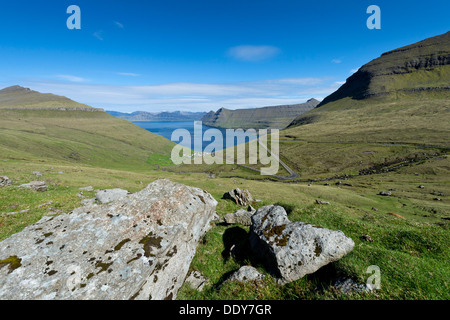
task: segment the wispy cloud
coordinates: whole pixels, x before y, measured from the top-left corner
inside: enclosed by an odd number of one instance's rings
[[[256,62],[266,60],[274,57],[282,51],[278,47],[263,45],[259,46],[249,45],[242,45],[240,46],[233,47],[227,50],[227,55],[237,60],[251,62]]]
[[[124,28],[124,25],[121,23],[117,21],[114,21],[114,24],[118,27],[122,29]]]
[[[355,69],[351,69],[350,72],[352,74],[358,71],[360,69],[356,68]]]
[[[104,40],[102,36],[103,31],[99,30],[101,31],[97,31],[93,33],[93,36],[97,38],[97,39],[102,41]]]
[[[136,77],[140,76],[140,74],[134,73],[119,72],[117,73],[118,75],[127,76]]]
[[[98,84],[53,82],[37,79],[23,84],[33,89],[42,92],[51,92],[59,95],[63,95],[85,104],[110,110],[129,112],[140,110],[153,112],[165,110],[170,111],[178,110],[187,111],[205,111],[216,110],[222,107],[237,109],[301,103],[311,98],[320,100],[336,90],[340,83],[330,78],[317,78],[308,77],[302,78],[271,79],[258,81],[226,83],[193,83],[189,82],[169,83],[150,85],[104,85]]]
[[[332,59],[331,61],[336,64],[338,64],[342,63],[342,60],[340,59]]]
[[[79,83],[88,81],[87,80],[87,79],[81,77],[70,75],[66,75],[60,74],[62,75],[55,75],[55,79],[56,78],[67,81]]]

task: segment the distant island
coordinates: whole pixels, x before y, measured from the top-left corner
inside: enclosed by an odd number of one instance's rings
[[[229,129],[238,128],[247,129],[251,128],[258,129],[273,128],[282,129],[286,127],[297,117],[313,109],[319,104],[318,100],[312,98],[305,103],[290,105],[270,106],[268,107],[231,110],[224,108],[220,108],[217,112],[212,111],[203,116],[202,119],[203,124],[208,126]]]
[[[197,121],[201,119],[207,112],[185,112],[181,111],[169,112],[164,112],[154,113],[142,111],[138,111],[130,113],[125,113],[113,111],[105,111],[110,115],[130,121]]]

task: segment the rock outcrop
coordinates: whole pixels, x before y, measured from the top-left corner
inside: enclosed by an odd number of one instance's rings
[[[32,181],[29,183],[20,185],[20,187],[28,188],[39,192],[43,192],[47,191],[47,186],[45,182],[43,181]]]
[[[217,203],[210,194],[200,189],[186,186],[163,179],[153,182],[144,189],[109,204],[81,207],[69,213],[53,217],[44,217],[37,223],[28,227],[0,243],[0,299],[94,299],[111,300],[134,299],[174,299],[186,276],[198,242],[209,227]]]
[[[252,217],[252,225],[250,231],[250,244],[253,252],[265,262],[269,271],[275,274],[279,279],[280,283],[285,283],[297,280],[308,274],[310,274],[329,263],[340,259],[352,250],[354,246],[353,240],[345,236],[343,232],[326,229],[302,222],[290,222],[283,207],[271,205],[260,208]]]
[[[255,201],[252,196],[248,190],[242,190],[238,188],[231,190],[223,195],[223,199],[229,199],[233,201],[238,205],[242,206],[246,206],[250,205],[253,201]]]
[[[6,176],[0,176],[0,187],[2,187],[12,185],[12,181]]]

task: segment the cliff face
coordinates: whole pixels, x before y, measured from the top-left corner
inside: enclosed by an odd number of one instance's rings
[[[346,97],[359,100],[373,97],[394,95],[427,90],[440,91],[448,91],[450,82],[449,74],[450,56],[450,32],[418,42],[417,43],[383,53],[379,58],[375,59],[363,66],[347,80],[345,84],[335,92],[327,97],[320,103],[319,107],[323,106],[330,102],[338,100]]]
[[[259,108],[232,110],[222,108],[215,112],[213,111],[206,114],[201,120],[205,125],[222,128],[240,128],[245,129],[252,128],[256,129],[271,128],[281,129],[286,127],[294,118],[316,107],[320,103],[315,99],[309,99],[306,103],[291,105],[285,105]]]

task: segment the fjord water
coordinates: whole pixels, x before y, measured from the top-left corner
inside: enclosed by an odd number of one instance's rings
[[[215,128],[201,124],[201,127],[199,123],[195,121],[137,121],[133,123],[151,132],[159,135],[171,140],[173,132],[178,129],[185,129],[190,133],[191,137],[190,141],[186,141],[182,140],[180,144],[186,147],[188,147],[195,151],[203,151],[205,147],[212,143],[211,141],[203,141],[203,137],[196,136],[195,137],[197,144],[194,143],[194,127],[198,130],[201,128],[202,136],[204,135],[207,130],[212,129],[218,130],[222,133],[223,141],[222,145],[224,149],[226,146],[226,129]],[[235,138],[233,142],[233,146],[237,145],[238,139]],[[243,133],[236,132],[237,137],[243,135]],[[246,143],[250,140],[246,138]],[[174,143],[179,143],[180,141],[178,140]],[[201,150],[196,146],[201,146]]]

